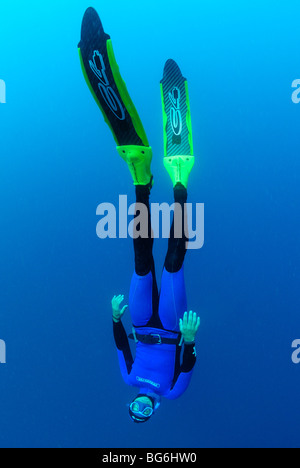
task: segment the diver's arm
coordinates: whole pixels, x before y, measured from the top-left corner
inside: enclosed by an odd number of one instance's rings
[[[183,360],[179,371],[175,377],[173,383],[172,387],[169,393],[164,396],[168,399],[175,399],[181,396],[186,390],[191,380],[193,372],[194,367],[196,363],[196,354],[195,343],[184,344],[184,349]]]
[[[129,344],[128,338],[124,327],[121,321],[117,322],[113,321],[113,329],[114,337],[117,348],[118,355],[121,373],[126,382],[128,377],[132,369],[133,361],[131,350]]]
[[[113,329],[114,337],[117,348],[120,367],[121,373],[126,383],[127,383],[128,377],[132,369],[133,361],[128,339],[125,329],[121,321],[121,319],[125,312],[127,306],[124,306],[121,311],[120,306],[125,296],[120,295],[116,296],[112,299],[113,323]]]
[[[185,343],[184,346],[183,361],[180,370],[180,372],[187,373],[191,372],[193,369],[196,363],[196,350],[195,343],[191,343],[189,344]]]
[[[175,399],[182,395],[187,388],[190,382],[196,361],[195,337],[200,326],[200,317],[197,317],[197,314],[190,311],[188,315],[186,311],[182,319],[180,319],[180,329],[184,342],[184,351],[182,364],[177,372],[176,369],[172,387],[170,391],[166,396],[166,398]]]

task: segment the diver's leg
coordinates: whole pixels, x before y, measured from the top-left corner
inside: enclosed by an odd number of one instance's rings
[[[150,199],[151,183],[145,186],[141,185],[137,185],[135,188],[136,194],[136,202],[137,206],[135,214],[135,229],[137,229],[139,221],[138,217],[140,213],[138,209],[138,205],[141,204],[146,208],[147,212],[147,232],[145,237],[140,236],[134,239],[135,267],[135,271],[137,275],[142,276],[146,276],[151,270],[154,262],[152,253],[153,249],[153,239],[151,235]],[[142,226],[140,226],[140,231],[142,231]]]
[[[140,185],[136,185],[136,203],[145,205],[148,215],[147,223],[148,227],[147,237],[139,237],[134,239],[135,267],[135,271],[132,278],[129,301],[132,320],[134,327],[146,326],[151,318],[153,313],[158,310],[158,291],[155,272],[155,268],[153,256],[153,239],[151,235],[151,227],[150,204],[149,200],[152,181],[148,185],[144,186]],[[137,226],[139,213],[136,209],[135,220]]]
[[[187,300],[184,276],[184,265],[177,273],[169,273],[164,267],[162,278],[160,299],[159,302],[159,317],[164,329],[175,332],[179,332],[179,319],[183,317],[184,313],[187,309]]]
[[[161,290],[159,305],[159,316],[164,328],[171,331],[179,332],[179,320],[187,309],[187,300],[184,277],[184,261],[187,249],[186,248],[187,239],[185,231],[185,204],[187,200],[187,190],[183,185],[177,184],[174,189],[175,209],[174,218],[170,234],[169,245],[162,277]],[[175,226],[175,218],[181,221],[181,236],[176,237]]]
[[[173,223],[171,229],[168,247],[167,255],[165,261],[165,269],[170,273],[174,273],[178,272],[181,268],[183,264],[187,249],[186,248],[187,242],[188,240],[186,236],[186,220],[185,205],[187,201],[187,189],[183,185],[179,183],[174,187],[174,191],[175,209]],[[180,227],[178,234],[175,231],[177,226]],[[177,223],[178,224],[174,223],[176,218]]]

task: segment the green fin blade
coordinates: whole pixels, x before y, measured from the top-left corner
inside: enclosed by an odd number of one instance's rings
[[[164,157],[175,156],[193,156],[193,145],[190,106],[187,81],[183,76],[179,67],[174,60],[168,60],[165,65],[163,78],[161,82],[161,88],[163,109],[164,125]]]
[[[78,46],[80,59],[83,73],[86,81],[90,90],[114,136],[116,142],[118,146],[126,145],[149,146],[146,135],[138,114],[130,97],[125,84],[121,77],[118,66],[116,62],[111,43],[110,36],[105,33],[100,19],[96,11],[92,8],[88,8],[85,13],[83,18],[81,32],[81,39]]]

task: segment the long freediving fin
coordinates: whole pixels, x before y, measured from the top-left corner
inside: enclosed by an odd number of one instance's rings
[[[128,165],[135,185],[147,185],[150,181],[152,176],[151,171],[152,150],[150,146],[143,126],[137,111],[129,95],[126,85],[121,76],[115,57],[110,36],[105,33],[100,19],[96,11],[92,8],[88,8],[84,14],[81,31],[81,40],[78,47],[81,65],[86,82],[110,129],[116,142],[118,152]]]
[[[163,78],[161,82],[161,91],[163,110],[164,142],[164,164],[166,169],[170,176],[174,186],[179,183],[187,187],[189,176],[195,161],[193,147],[192,129],[190,107],[188,88],[187,81],[183,76],[179,67],[174,60],[168,60],[165,65]]]

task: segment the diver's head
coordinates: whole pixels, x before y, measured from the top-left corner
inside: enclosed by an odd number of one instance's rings
[[[148,421],[151,417],[160,404],[160,399],[157,395],[157,399],[153,394],[146,394],[140,393],[132,402],[129,407],[129,414],[134,423],[142,423]]]

